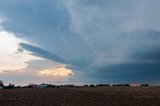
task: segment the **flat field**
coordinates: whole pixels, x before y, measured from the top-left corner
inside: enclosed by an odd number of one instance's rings
[[[37,88],[22,88],[16,89],[0,90],[0,106],[160,106],[160,87],[80,87],[76,88],[43,88],[45,89]]]

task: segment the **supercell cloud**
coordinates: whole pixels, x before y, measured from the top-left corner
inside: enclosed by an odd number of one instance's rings
[[[33,77],[41,79],[37,73],[41,70],[47,75],[46,72],[53,74],[58,73],[55,67],[64,66],[63,71],[67,73],[67,70],[71,70],[72,76],[68,76],[65,81],[60,82],[75,83],[141,83],[160,84],[160,26],[160,15],[157,13],[160,13],[159,0],[150,1],[148,0],[114,0],[52,0],[33,0],[35,1],[27,0],[0,0],[0,29],[9,33],[12,33],[18,39],[25,39],[25,41],[18,41],[14,48],[20,48],[11,52],[27,52],[28,56],[33,56],[34,58],[23,61],[21,67],[16,69],[22,69],[23,74],[18,74],[18,78],[27,82],[32,73]],[[15,78],[11,76],[10,71],[6,73],[2,80],[8,80],[18,82]],[[49,82],[55,83],[54,76],[48,79],[45,77]],[[3,45],[3,48],[0,49],[1,54],[4,50],[2,49],[9,48]],[[10,44],[9,40],[6,44]],[[4,36],[2,33],[1,38]],[[6,70],[5,68],[0,70]]]

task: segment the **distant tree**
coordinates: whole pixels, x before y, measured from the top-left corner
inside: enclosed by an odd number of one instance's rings
[[[0,86],[4,86],[3,83],[4,83],[1,79],[0,81]]]
[[[31,83],[26,87],[29,88],[35,88],[37,85],[33,83]]]
[[[100,87],[104,86],[104,84],[98,84],[100,85],[96,85]]]
[[[123,84],[114,84],[111,86],[123,86]]]
[[[70,87],[68,88],[72,87],[75,87],[75,85],[71,85],[73,84],[69,85],[65,85],[65,87]]]
[[[15,85],[10,83],[8,86],[14,88],[15,86]]]
[[[15,85],[10,83],[8,86],[5,86],[5,89],[10,89],[15,88]]]
[[[91,84],[90,87],[95,87],[95,85],[93,84]]]
[[[110,84],[106,84],[106,86],[110,86]]]
[[[122,86],[130,86],[130,84],[125,84]]]
[[[96,86],[102,87],[107,86],[111,86],[108,84],[100,84]]]
[[[60,85],[57,87],[65,87],[65,85]]]
[[[48,87],[46,88],[55,88],[56,86],[57,85],[48,84]]]
[[[21,86],[15,86],[15,88],[21,88]]]
[[[141,84],[141,86],[149,86],[149,84]]]
[[[89,86],[85,84],[84,87],[88,87]]]

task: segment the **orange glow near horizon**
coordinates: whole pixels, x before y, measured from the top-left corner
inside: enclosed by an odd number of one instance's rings
[[[72,75],[74,75],[73,71],[65,67],[67,66],[63,65],[59,65],[61,66],[57,66],[52,68],[39,71],[38,74],[40,76],[50,76],[63,77],[68,77]]]

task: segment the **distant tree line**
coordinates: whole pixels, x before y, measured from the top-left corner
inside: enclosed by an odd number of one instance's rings
[[[87,84],[80,86],[75,85],[71,84],[65,85],[57,85],[47,84],[43,83],[39,85],[32,83],[26,86],[20,87],[22,86],[15,86],[15,85],[10,83],[9,85],[5,86],[4,85],[2,80],[0,80],[0,87],[4,88],[2,89],[7,89],[22,88],[59,88],[64,87],[68,88],[79,87],[102,87],[117,86],[123,86],[128,87],[132,85],[130,84],[112,84],[114,85],[106,84],[97,84],[99,85],[91,84],[87,85]],[[149,86],[149,84],[141,84],[138,86]]]
[[[149,86],[149,84],[141,84],[141,86]]]

